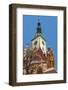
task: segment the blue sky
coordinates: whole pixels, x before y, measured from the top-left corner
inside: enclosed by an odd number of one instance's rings
[[[36,31],[36,30],[38,19],[38,17],[41,24],[42,30],[43,35],[46,40],[46,43],[47,49],[48,47],[52,49],[55,56],[55,60],[57,64],[57,16],[40,16],[28,15],[24,15],[23,18],[24,25],[23,29],[24,35],[23,33],[24,40],[23,44],[24,42],[24,46],[27,44],[29,44],[29,47],[31,45],[31,41],[35,35]]]

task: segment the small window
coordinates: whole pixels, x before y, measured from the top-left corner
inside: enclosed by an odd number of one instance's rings
[[[44,44],[44,42],[42,41],[43,46]]]
[[[34,45],[37,45],[37,41],[36,42],[35,40]]]

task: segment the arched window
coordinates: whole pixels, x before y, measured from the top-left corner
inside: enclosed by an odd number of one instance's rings
[[[35,40],[34,45],[37,45],[37,41],[36,42]]]
[[[44,44],[44,42],[42,41],[43,46]]]

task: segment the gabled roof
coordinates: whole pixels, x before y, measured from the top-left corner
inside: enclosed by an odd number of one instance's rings
[[[34,37],[31,41],[32,41],[40,36],[42,38],[46,41],[46,40],[42,35],[38,35]]]

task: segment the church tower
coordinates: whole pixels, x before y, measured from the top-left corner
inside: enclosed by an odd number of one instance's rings
[[[46,41],[44,37],[43,36],[42,31],[41,24],[38,20],[36,31],[35,37],[32,39],[32,49],[39,49],[39,48],[44,52],[42,53],[46,53]]]

